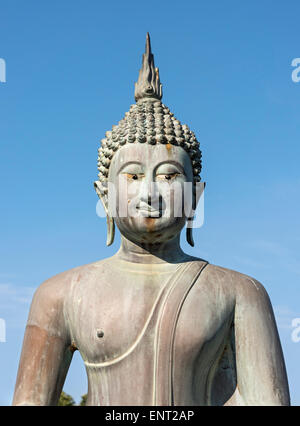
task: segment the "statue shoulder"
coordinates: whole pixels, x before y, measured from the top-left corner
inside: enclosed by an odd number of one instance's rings
[[[96,273],[101,273],[105,268],[106,263],[105,259],[100,261],[95,262],[76,267],[59,273],[45,280],[36,290],[34,295],[34,299],[39,299],[39,302],[45,298],[48,300],[48,303],[58,304],[59,303],[63,303],[70,293],[71,290],[74,285],[83,284],[94,278]]]
[[[37,326],[42,329],[49,330],[53,334],[68,336],[68,327],[65,321],[65,308],[72,297],[74,286],[83,285],[94,279],[104,266],[104,262],[93,263],[77,267],[60,273],[44,281],[35,291],[31,304],[27,322],[27,326]]]
[[[262,298],[268,300],[268,295],[266,290],[262,283],[253,277],[237,271],[219,266],[218,265],[208,264],[205,269],[205,273],[208,280],[213,282],[218,283],[223,287],[227,287],[229,291],[234,293],[236,297],[237,301],[249,300],[249,298]]]

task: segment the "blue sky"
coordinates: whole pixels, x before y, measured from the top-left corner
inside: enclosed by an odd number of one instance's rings
[[[183,239],[182,244],[185,251],[215,263],[250,275],[262,282],[269,294],[275,311],[288,373],[292,403],[300,406],[300,344],[292,341],[291,319],[300,317],[300,230],[300,172],[299,168],[300,146],[300,84],[292,81],[292,59],[300,57],[299,28],[299,1],[275,2],[270,0],[236,1],[127,1],[21,1],[1,1],[0,56],[6,63],[6,83],[0,83],[0,237],[0,317],[6,320],[6,343],[0,343],[0,405],[11,404],[25,324],[33,292],[41,282],[58,272],[112,255],[118,248],[119,236],[112,247],[106,248],[106,224],[96,214],[97,197],[92,185],[97,175],[97,152],[99,141],[124,115],[134,101],[134,83],[137,79],[147,31],[150,32],[155,61],[160,70],[164,93],[163,101],[179,119],[196,133],[203,153],[202,179],[206,181],[204,226],[195,232],[195,248],[188,247]],[[87,387],[84,369],[77,352],[64,388],[78,401]]]

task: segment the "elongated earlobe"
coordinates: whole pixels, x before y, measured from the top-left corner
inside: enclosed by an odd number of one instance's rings
[[[192,224],[193,218],[188,218],[186,226],[186,238],[188,243],[193,247],[194,247],[194,243],[192,231],[193,231],[193,227]]]
[[[104,208],[106,214],[107,230],[107,236],[106,245],[109,246],[113,243],[115,234],[115,226],[114,219],[109,215],[107,199],[107,195],[105,194],[101,185],[99,181],[95,181],[97,182],[94,182],[94,187],[98,196],[101,201]]]
[[[193,247],[194,247],[193,233],[193,222],[196,209],[200,198],[205,188],[206,184],[205,182],[201,182],[201,183],[197,181],[197,183],[195,183],[195,187],[193,189],[192,211],[193,212],[190,212],[191,217],[188,217],[186,225],[186,238],[188,243]]]
[[[189,216],[191,217],[188,217],[186,225],[186,239],[189,245],[190,244],[193,248],[194,246],[193,233],[193,216]],[[194,213],[197,205],[196,193],[196,189],[195,186],[193,186],[192,201],[192,210],[191,215],[193,211]]]
[[[115,234],[115,226],[114,219],[107,215],[106,217],[107,221],[107,238],[106,245],[109,246],[113,243]]]

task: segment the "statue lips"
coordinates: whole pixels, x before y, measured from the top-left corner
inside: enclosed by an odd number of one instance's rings
[[[135,208],[141,213],[141,216],[154,218],[158,218],[162,216],[162,212],[161,207],[159,210],[155,209],[151,206],[147,204],[141,203]]]

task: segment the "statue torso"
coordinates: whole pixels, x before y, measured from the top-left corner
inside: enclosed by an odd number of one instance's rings
[[[86,267],[83,273],[78,272],[73,278],[64,309],[73,342],[80,352],[87,369],[89,388],[88,404],[95,405],[165,405],[165,400],[161,396],[169,378],[167,372],[162,367],[158,354],[168,335],[167,327],[163,335],[159,335],[159,326],[164,305],[163,299],[175,276],[183,272],[183,264],[157,264],[153,265],[135,264],[111,258]],[[180,311],[174,339],[174,353],[171,357],[174,405],[205,405],[210,403],[215,373],[229,341],[234,309],[234,294],[226,289],[209,265],[203,271],[188,293]],[[169,356],[169,345],[161,353],[160,357]],[[183,280],[191,281],[192,277],[183,276]],[[170,328],[174,325],[170,322]]]

